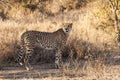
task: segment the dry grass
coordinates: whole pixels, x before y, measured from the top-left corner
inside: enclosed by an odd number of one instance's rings
[[[70,0],[63,1],[65,0],[58,0],[56,3],[56,0],[40,0],[42,1],[36,0],[10,0],[12,1],[6,0],[1,0],[0,3],[0,16],[2,19],[3,20],[16,18],[16,17],[23,20],[25,17],[25,21],[27,17],[25,16],[29,16],[29,18],[31,14],[29,13],[37,13],[36,17],[37,16],[39,16],[39,13],[46,16],[54,16],[55,14],[64,13],[62,12],[67,12],[74,9],[78,9],[84,6],[90,1],[92,0],[80,0],[82,1],[77,0],[73,0],[69,1]]]
[[[0,59],[1,63],[0,68],[5,64],[5,62],[9,63],[12,61],[14,61],[13,57],[15,56],[15,53],[19,47],[20,38],[21,34],[27,30],[36,30],[40,31],[51,32],[55,31],[60,28],[62,23],[71,22],[73,23],[73,29],[70,37],[68,41],[68,45],[67,49],[65,53],[69,53],[69,55],[70,61],[68,58],[68,62],[65,63],[63,70],[63,71],[59,76],[59,73],[51,73],[55,71],[48,71],[50,73],[48,77],[48,74],[47,77],[41,79],[47,80],[51,79],[56,80],[67,79],[67,80],[71,78],[74,79],[90,80],[97,79],[105,80],[109,79],[104,77],[106,77],[105,75],[115,75],[111,73],[113,69],[114,71],[114,67],[115,61],[114,56],[118,55],[120,51],[118,46],[115,41],[116,35],[113,28],[110,28],[114,25],[111,22],[111,20],[109,24],[108,17],[112,18],[108,15],[106,11],[105,13],[103,9],[105,5],[101,2],[102,1],[97,0],[94,2],[89,3],[84,7],[83,7],[79,10],[73,10],[76,9],[76,5],[78,0],[75,0],[74,5],[70,6],[71,2],[67,0],[63,2],[63,0],[59,0],[57,3],[53,0],[53,2],[45,7],[43,11],[49,11],[56,14],[53,16],[43,14],[44,12],[43,13],[36,10],[32,13],[31,10],[23,8],[22,6],[17,6],[13,8],[11,8],[9,13],[8,16],[12,16],[10,18],[4,21],[1,18],[0,23]],[[44,62],[50,61],[50,55],[43,55],[43,53],[53,53],[49,51],[39,51],[42,55],[40,58],[45,57],[44,59],[40,59],[42,60],[46,59],[46,61]],[[59,9],[62,3],[63,6],[67,8],[67,10],[62,13],[59,13]],[[42,75],[47,74],[47,71],[44,73],[40,73],[39,69],[36,70],[38,71],[37,75],[44,76]],[[44,5],[48,4],[49,0],[45,0],[47,1],[41,4]],[[115,79],[118,80],[119,76],[117,73],[116,69],[115,69],[116,73],[114,74],[118,75]],[[32,74],[31,72],[29,73],[25,73],[27,72],[23,71],[24,74]],[[16,75],[17,78],[18,72],[14,73],[10,73]],[[57,78],[53,76],[50,75],[55,74],[56,74]],[[107,68],[108,69],[110,70],[110,74],[108,74]],[[82,60],[81,58],[85,58],[87,60]],[[26,75],[22,75],[22,72],[20,72],[20,75],[24,76]],[[69,11],[69,10],[72,6],[72,10]],[[34,60],[33,59],[33,63],[37,62]],[[60,1],[62,1],[61,4],[57,4],[61,2]],[[103,7],[101,7],[97,5],[101,5]],[[36,58],[37,61],[39,61],[39,59]],[[54,4],[56,5],[52,6],[50,6]],[[33,75],[33,80],[34,80],[34,76]],[[116,68],[119,69],[118,66]],[[29,78],[25,78],[25,80],[27,79]],[[105,15],[102,14],[106,13]]]
[[[53,17],[47,17],[44,15],[36,13],[38,12],[34,12],[30,13],[29,11],[26,11],[22,8],[19,9],[21,10],[17,10],[16,8],[12,8],[10,12],[14,12],[15,16],[14,14],[13,19],[11,19],[4,21],[1,20],[0,23],[0,36],[1,40],[0,40],[1,58],[7,57],[12,55],[13,56],[15,52],[16,48],[14,47],[19,46],[20,37],[23,32],[27,30],[36,30],[40,31],[51,32],[55,31],[59,28],[60,28],[61,23],[70,22],[74,23],[73,24],[73,28],[71,36],[69,40],[69,43],[79,56],[83,56],[86,53],[88,53],[93,50],[93,51],[96,50],[96,47],[101,48],[107,47],[103,45],[109,45],[113,47],[115,44],[114,45],[115,34],[116,33],[112,32],[110,34],[100,29],[96,29],[97,26],[98,28],[102,21],[102,19],[97,17],[93,15],[98,14],[100,7],[94,7],[91,5],[95,5],[100,1],[95,1],[97,2],[90,3],[85,7],[81,8],[81,10],[80,11],[76,10],[74,11],[70,11],[66,13],[60,14]],[[18,9],[20,7],[19,5]],[[66,1],[65,3],[67,4]],[[14,10],[16,9],[16,11]],[[91,46],[92,45],[94,46]]]

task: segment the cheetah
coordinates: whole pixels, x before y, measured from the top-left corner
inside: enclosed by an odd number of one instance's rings
[[[31,30],[33,31],[28,31],[24,32],[21,36],[21,44],[20,48],[21,46],[19,53],[17,54],[18,56],[18,60],[16,61],[18,61],[20,65],[23,65],[23,63],[25,67],[28,71],[33,69],[30,64],[30,59],[32,54],[34,54],[34,50],[36,46],[44,49],[50,49],[55,51],[55,66],[58,68],[62,68],[62,51],[65,47],[69,36],[72,29],[72,23],[65,23],[63,28],[61,28],[54,32],[43,32],[37,31]]]

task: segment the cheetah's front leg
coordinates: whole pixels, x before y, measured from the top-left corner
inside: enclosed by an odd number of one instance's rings
[[[62,61],[62,54],[61,50],[57,50],[55,57],[55,67],[61,69],[63,64]]]

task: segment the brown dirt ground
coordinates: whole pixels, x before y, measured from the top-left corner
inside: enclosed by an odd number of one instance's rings
[[[86,70],[82,71],[82,69],[74,71],[70,70],[68,70],[68,71],[64,69],[62,70],[56,69],[54,68],[54,64],[46,63],[45,64],[37,65],[33,65],[34,69],[31,71],[26,71],[24,67],[23,66],[15,65],[11,65],[5,66],[1,69],[3,70],[0,70],[0,80],[119,80],[120,78],[120,65],[117,65],[107,66],[101,70],[103,71],[101,72],[92,72],[92,69],[88,70],[88,71]]]

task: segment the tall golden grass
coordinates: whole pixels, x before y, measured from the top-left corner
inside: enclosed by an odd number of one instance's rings
[[[100,12],[103,7],[98,6],[100,5],[105,6],[105,4],[102,4],[102,2],[98,0],[97,0],[94,2],[88,3],[86,7],[82,7],[81,9],[77,10],[73,10],[66,12],[57,14],[53,16],[50,16],[50,17],[43,14],[36,10],[35,12],[32,12],[28,9],[24,9],[24,8],[20,6],[17,8],[15,8],[13,7],[8,14],[12,16],[7,20],[3,21],[1,18],[0,23],[0,57],[1,61],[9,59],[9,58],[14,56],[16,51],[16,47],[20,46],[19,45],[20,39],[21,34],[27,30],[35,30],[48,32],[52,32],[62,27],[63,26],[60,26],[62,23],[71,22],[73,23],[73,27],[72,32],[69,39],[69,43],[79,56],[80,56],[81,58],[82,54],[88,53],[87,54],[91,53],[91,54],[95,55],[100,52],[98,51],[103,51],[102,55],[103,54],[105,49],[109,49],[109,50],[115,46],[115,36],[116,36],[113,29],[111,28],[111,24],[105,26],[108,26],[109,27],[105,29],[101,29],[101,24],[106,20],[107,20],[108,15],[102,15],[105,13],[100,13]],[[50,9],[54,10],[54,5],[52,9],[51,7]],[[103,28],[105,25],[102,25]],[[62,1],[64,0],[60,0]],[[112,32],[110,31],[112,30]],[[57,7],[57,4],[56,5]],[[93,6],[94,5],[96,6]]]

